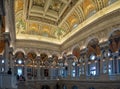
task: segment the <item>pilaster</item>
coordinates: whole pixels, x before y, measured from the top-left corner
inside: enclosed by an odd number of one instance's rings
[[[69,80],[72,76],[72,63],[74,59],[73,60],[73,56],[68,56],[70,57],[67,57],[66,63],[68,63],[64,66],[67,66],[67,73],[68,75],[67,74]]]
[[[108,58],[104,56],[104,54],[105,56],[104,51],[108,50],[109,46],[109,42],[107,41],[104,42],[99,44],[100,46],[101,51],[100,64],[100,80],[108,80],[109,79],[108,74],[108,69],[109,59]],[[106,68],[107,72],[105,73],[103,73],[103,65],[104,61],[106,64]]]

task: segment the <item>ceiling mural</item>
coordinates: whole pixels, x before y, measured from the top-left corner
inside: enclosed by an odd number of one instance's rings
[[[20,12],[18,11],[23,10],[23,3],[24,5],[23,0],[15,0],[15,13]]]
[[[49,8],[51,10],[52,10],[56,12],[60,12],[61,8],[65,5],[64,4],[61,0],[52,0],[50,5]]]
[[[22,37],[25,39],[28,37],[31,36],[29,37],[35,36],[32,38],[36,37],[46,38],[50,38],[53,40],[61,41],[61,40],[77,27],[84,21],[91,16],[96,13],[100,10],[109,5],[111,0],[15,0],[15,12],[16,30],[16,38],[19,39]],[[38,40],[40,40],[39,38]],[[27,34],[27,37],[26,36]]]
[[[92,2],[96,0],[83,0],[85,1],[81,3],[81,6],[83,10],[85,16],[89,15],[89,13],[96,10],[96,6],[94,2]]]
[[[18,15],[17,13],[16,20],[16,34],[24,34],[26,29],[26,22],[24,18],[23,19],[23,15],[24,14],[20,13]]]

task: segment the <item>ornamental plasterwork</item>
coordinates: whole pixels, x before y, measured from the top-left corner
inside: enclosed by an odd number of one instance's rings
[[[112,29],[113,26],[106,28],[101,31],[94,34],[92,34],[87,38],[84,39],[79,42],[78,41],[79,45],[77,45],[77,43],[71,47],[65,50],[67,53],[72,52],[73,48],[77,47],[76,46],[80,47],[80,51],[81,50],[87,47],[87,45],[91,40],[95,38],[96,39],[100,42],[98,43],[107,42],[105,41],[109,40],[109,38],[113,32],[119,29],[120,28],[118,24],[116,28],[118,29],[115,30],[113,27]],[[92,43],[94,43],[93,41]],[[115,24],[115,26],[116,26],[116,25]],[[114,29],[114,30],[113,30],[113,29]]]
[[[19,39],[28,39],[28,40],[32,39],[40,41],[45,41],[53,43],[60,44],[66,40],[68,35],[72,35],[74,34],[70,32],[76,30],[77,27],[88,18],[89,18],[96,13],[106,7],[110,5],[111,2],[112,4],[111,0],[15,0],[15,12],[16,30],[16,38]],[[49,41],[47,40],[45,40],[49,38],[50,38]]]

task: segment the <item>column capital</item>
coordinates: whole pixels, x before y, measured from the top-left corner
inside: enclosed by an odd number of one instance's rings
[[[10,47],[9,50],[9,52],[13,54],[13,49],[14,51],[13,47]]]
[[[3,33],[5,38],[6,39],[10,39],[10,32],[5,32]]]
[[[10,37],[10,33],[9,32],[4,32],[3,34],[4,36],[4,40],[10,43],[11,39]]]
[[[100,48],[103,49],[108,49],[109,47],[109,41],[105,41],[105,42],[99,44]]]

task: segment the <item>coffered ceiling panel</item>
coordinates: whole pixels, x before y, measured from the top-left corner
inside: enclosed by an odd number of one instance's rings
[[[41,41],[49,42],[58,43],[62,42],[63,38],[66,37],[71,34],[73,35],[75,35],[70,32],[73,31],[74,31],[76,27],[77,27],[83,22],[98,12],[102,9],[112,4],[112,0],[14,0],[15,2],[15,13],[16,31],[16,38],[19,39],[29,40],[31,39]]]

